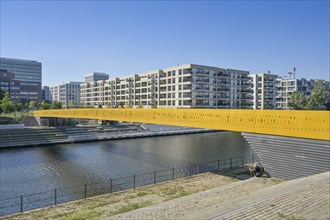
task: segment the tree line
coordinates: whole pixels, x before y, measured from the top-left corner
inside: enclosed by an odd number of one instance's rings
[[[52,102],[48,100],[39,102],[37,101],[30,101],[26,99],[21,99],[21,100],[17,102],[13,102],[10,97],[8,93],[8,92],[5,91],[0,89],[0,112],[5,113],[9,113],[18,111],[29,110],[34,110],[38,109],[42,110],[53,109],[61,109],[63,104],[57,101],[52,101]]]
[[[295,92],[291,95],[289,103],[289,107],[290,107],[295,110],[330,110],[330,99],[329,84],[324,80],[317,80],[314,85],[314,87],[312,91],[310,96],[304,96],[300,93],[299,92]]]

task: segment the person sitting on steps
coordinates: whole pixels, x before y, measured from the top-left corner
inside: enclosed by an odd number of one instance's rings
[[[261,164],[257,162],[258,163],[254,163],[253,166],[249,167],[250,172],[252,177],[261,177],[265,172]]]

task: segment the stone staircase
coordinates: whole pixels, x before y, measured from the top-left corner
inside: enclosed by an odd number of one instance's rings
[[[98,140],[107,139],[112,136],[119,134],[133,132],[143,129],[138,126],[134,125],[114,125],[112,126],[94,126],[72,127],[16,127],[6,128],[0,129],[0,148],[11,147],[29,146],[33,146],[47,144],[69,143],[73,142],[86,141],[94,141]]]
[[[36,145],[47,144],[64,143],[68,142],[68,135],[62,129],[52,128],[45,128],[21,127],[23,128],[0,129],[0,148],[8,147],[31,146]]]
[[[125,213],[115,216],[111,219],[215,219],[298,219],[329,219],[330,215],[330,172],[321,173],[312,176],[281,182],[277,179],[267,178],[253,178],[195,194],[170,201]]]

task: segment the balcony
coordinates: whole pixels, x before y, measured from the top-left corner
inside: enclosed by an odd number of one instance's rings
[[[194,79],[193,82],[200,82],[204,83],[208,83],[211,81],[208,79]]]
[[[209,95],[194,95],[193,98],[209,98]]]

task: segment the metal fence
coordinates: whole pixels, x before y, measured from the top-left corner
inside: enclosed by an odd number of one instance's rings
[[[142,174],[119,178],[110,180],[106,182],[101,182],[97,184],[86,184],[78,185],[41,192],[31,194],[21,195],[14,197],[2,199],[0,201],[0,216],[6,215],[49,206],[90,197],[131,189],[143,186],[155,184],[161,182],[173,180],[180,178],[208,172],[219,172],[238,168],[250,163],[255,162],[255,154],[250,155],[214,161],[200,164],[196,164],[188,166],[174,168]]]

